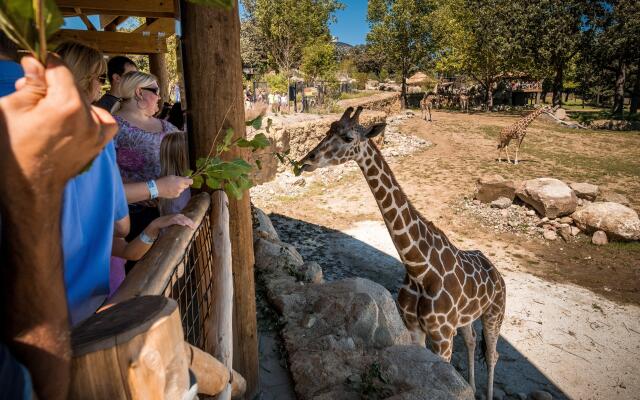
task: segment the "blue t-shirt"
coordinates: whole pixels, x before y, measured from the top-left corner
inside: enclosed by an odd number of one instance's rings
[[[13,93],[15,90],[15,83],[18,79],[22,77],[24,73],[21,65],[13,61],[7,60],[0,60],[0,97]]]
[[[69,311],[72,325],[76,325],[93,314],[105,300],[109,293],[109,282],[110,260],[115,221],[120,220],[128,215],[128,209],[122,181],[116,162],[115,146],[111,141],[93,162],[89,170],[70,180],[65,187],[61,222],[64,262],[64,277]]]

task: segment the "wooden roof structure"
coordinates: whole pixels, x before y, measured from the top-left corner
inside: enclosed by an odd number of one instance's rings
[[[90,44],[98,48],[106,54],[159,54],[167,52],[166,39],[175,33],[176,20],[179,16],[178,9],[178,3],[171,0],[111,0],[107,1],[85,0],[55,0],[64,17],[79,17],[88,29],[84,30],[61,29],[54,37],[53,41],[75,40]],[[131,32],[117,32],[117,28],[128,19],[133,16],[146,18],[146,22]],[[99,14],[100,20],[99,26],[95,26],[87,16]]]

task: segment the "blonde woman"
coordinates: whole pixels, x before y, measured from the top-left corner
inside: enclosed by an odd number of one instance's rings
[[[169,122],[154,117],[158,110],[160,89],[154,76],[143,72],[134,71],[123,74],[115,95],[121,99],[120,104],[115,107],[114,117],[120,129],[115,141],[118,163],[127,194],[131,224],[130,235],[126,238],[129,240],[137,236],[151,221],[159,216],[157,202],[148,202],[157,198],[173,199],[179,197],[193,183],[190,178],[172,175],[162,176],[160,168],[160,146],[164,135],[179,130]]]

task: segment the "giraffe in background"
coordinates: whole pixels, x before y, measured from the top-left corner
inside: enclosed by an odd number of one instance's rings
[[[406,270],[404,283],[398,294],[398,305],[404,322],[411,333],[414,343],[425,346],[427,337],[434,351],[449,363],[452,354],[453,338],[459,328],[464,339],[468,353],[469,372],[468,381],[475,392],[474,358],[476,342],[472,322],[480,318],[482,322],[488,375],[487,399],[492,399],[494,370],[498,357],[496,347],[505,310],[506,291],[505,282],[496,268],[482,252],[461,250],[454,246],[444,233],[419,213],[410,203],[379,150],[371,140],[385,129],[385,123],[366,128],[359,124],[359,116],[363,108],[359,107],[351,117],[354,108],[348,108],[340,120],[333,123],[326,137],[299,162],[302,172],[339,164],[352,160],[358,164],[365,177],[376,200],[389,232]]]
[[[528,125],[540,115],[545,112],[551,112],[552,108],[549,106],[545,106],[537,109],[522,118],[513,125],[506,127],[501,130],[497,147],[498,151],[498,162],[501,162],[501,156],[503,149],[510,164],[511,161],[508,152],[508,146],[512,139],[517,140],[515,155],[514,164],[518,164],[518,153],[525,136]]]

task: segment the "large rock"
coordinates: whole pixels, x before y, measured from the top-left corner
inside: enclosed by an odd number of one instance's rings
[[[258,237],[254,244],[255,267],[266,272],[284,272],[295,271],[295,268],[304,264],[303,258],[298,252],[295,247],[287,243],[273,241]]]
[[[253,218],[254,240],[258,238],[263,238],[272,241],[279,241],[279,237],[277,232],[274,227],[270,219],[261,209],[255,207],[252,209],[253,213]]]
[[[630,202],[629,202],[628,198],[621,194],[615,192],[609,191],[603,191],[600,196],[599,195],[598,201],[618,203],[628,207],[630,206]]]
[[[569,185],[576,194],[578,198],[585,199],[591,201],[595,201],[597,196],[598,196],[599,190],[598,186],[592,184],[586,183],[569,183]]]
[[[476,190],[474,198],[485,203],[490,203],[502,197],[506,198],[512,201],[515,197],[517,185],[514,181],[505,179],[501,176],[496,174],[497,175],[484,176],[478,179],[476,185]]]
[[[574,191],[570,187],[560,180],[552,178],[538,178],[525,181],[516,192],[517,195],[521,200],[530,205],[540,214],[549,218],[555,218],[573,213],[577,206],[577,197]]]
[[[640,240],[640,220],[637,213],[632,209],[621,204],[610,202],[594,202],[575,212],[572,217],[578,227],[588,233],[600,230],[604,231],[610,239],[627,240]]]

